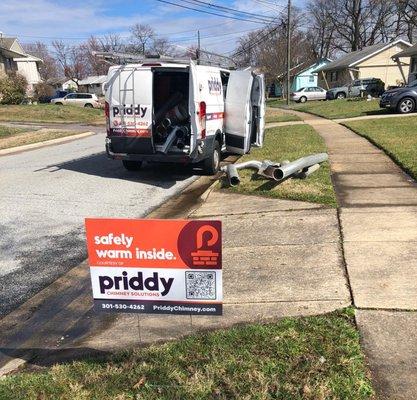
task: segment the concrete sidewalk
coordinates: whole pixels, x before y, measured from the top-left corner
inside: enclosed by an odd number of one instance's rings
[[[357,317],[363,340],[364,348],[370,363],[376,388],[382,399],[417,399],[417,337],[415,333],[417,326],[417,236],[417,184],[400,169],[388,156],[365,139],[333,121],[298,112],[293,112],[315,129],[324,139],[328,148],[333,179],[340,207],[340,218],[343,237],[343,247],[354,304],[358,308]]]
[[[134,346],[144,343],[167,340],[189,334],[197,330],[225,327],[238,323],[272,320],[281,317],[323,313],[350,305],[350,297],[345,277],[340,245],[336,210],[309,203],[271,199],[213,191],[201,207],[188,216],[195,219],[219,219],[223,221],[223,259],[224,315],[220,317],[139,315],[119,316],[117,322],[97,336],[86,338],[78,344],[82,347],[102,350],[112,349],[118,343]]]
[[[43,365],[56,361],[62,357],[124,349],[152,342],[178,338],[199,330],[230,326],[237,323],[271,320],[281,317],[324,313],[350,305],[351,301],[346,279],[340,243],[339,228],[336,210],[309,203],[271,199],[254,196],[247,196],[213,191],[197,210],[190,212],[189,217],[199,219],[219,219],[223,220],[224,244],[223,248],[224,304],[224,313],[223,317],[124,314],[112,315],[107,314],[95,315],[91,310],[91,292],[87,265],[82,265],[63,281],[49,288],[50,294],[61,291],[73,295],[54,303],[43,300],[35,301],[26,313],[17,314],[16,318],[5,318],[0,323],[0,329],[6,334],[0,344],[3,357],[0,361],[3,373],[26,361],[30,364]],[[16,319],[34,321],[23,333]],[[80,307],[85,310],[78,319],[71,318]],[[56,314],[51,315],[56,309],[61,310]],[[37,311],[32,315],[32,308]]]

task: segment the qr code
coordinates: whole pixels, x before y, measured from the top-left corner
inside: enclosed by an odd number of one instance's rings
[[[206,271],[198,272],[186,271],[186,299],[193,299],[216,300],[216,276],[215,272],[210,271]]]

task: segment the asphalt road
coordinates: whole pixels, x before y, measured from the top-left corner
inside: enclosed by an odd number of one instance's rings
[[[10,312],[30,297],[86,258],[84,230],[84,217],[109,217],[132,218],[142,217],[196,179],[191,169],[171,166],[145,165],[140,172],[126,172],[120,162],[108,159],[104,152],[104,134],[100,133],[93,136],[67,143],[13,155],[0,157],[0,317]]]

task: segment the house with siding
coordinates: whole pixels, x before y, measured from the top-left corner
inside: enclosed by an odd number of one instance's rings
[[[324,58],[318,60],[313,64],[305,68],[298,72],[292,77],[292,81],[291,90],[294,92],[302,88],[311,87],[315,87],[319,86],[318,81],[318,70],[324,67],[332,61],[328,58]]]
[[[403,76],[397,62],[393,60],[393,56],[411,47],[411,44],[401,39],[387,43],[382,43],[366,47],[364,49],[349,53],[338,59],[316,70],[319,74],[318,79],[318,85],[326,89],[342,86],[349,84],[356,79],[375,78],[379,78],[385,83],[386,87],[391,86],[397,86],[405,82],[404,75],[408,76],[409,66],[409,62],[402,62],[401,66],[404,72]]]
[[[0,35],[0,75],[10,72],[16,72],[24,76],[28,82],[28,93],[32,92],[34,85],[42,81],[39,72],[39,66],[42,62],[42,60],[36,57],[26,53],[16,38],[8,37],[4,37]]]
[[[318,75],[317,70],[331,62],[331,60],[327,58],[323,58],[318,60],[313,64],[310,65],[305,62],[299,64],[291,68],[290,76],[291,86],[291,91],[293,92],[306,87],[318,87]],[[286,92],[286,73],[279,75],[277,82],[273,83],[273,87],[270,91],[270,94],[277,97],[284,96]]]
[[[96,94],[98,96],[103,96],[105,92],[104,87],[105,82],[106,83],[107,79],[107,75],[100,75],[96,76],[89,76],[84,79],[80,80],[78,83],[78,90],[79,92]]]
[[[406,83],[411,83],[417,80],[417,44],[414,45],[396,54],[392,58],[397,64]],[[402,66],[404,62],[409,64],[409,68],[407,75]]]

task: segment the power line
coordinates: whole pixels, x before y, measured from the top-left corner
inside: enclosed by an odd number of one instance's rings
[[[165,0],[156,0],[156,1],[167,4],[186,9],[203,13],[220,17],[237,20],[261,24],[265,24],[265,20],[264,22],[243,18],[240,18],[235,16],[220,14],[212,12],[205,10],[198,9],[184,5]]]
[[[223,12],[232,12],[234,13],[243,15],[247,17],[253,17],[257,19],[259,19],[271,21],[273,19],[269,17],[261,14],[257,14],[244,11],[242,11],[228,7],[210,3],[200,0],[191,0],[192,2],[203,5],[209,8],[212,8],[220,10]]]
[[[242,54],[246,52],[251,50],[258,45],[269,36],[275,32],[279,29],[279,26],[276,26],[276,27],[272,29],[268,32],[262,36],[257,40],[248,46],[249,47],[244,48],[237,52],[232,55],[235,57],[239,56]]]
[[[283,13],[286,8],[286,6],[279,6],[276,4],[262,0],[252,0],[259,4],[269,9],[274,11],[278,11],[279,13]]]

